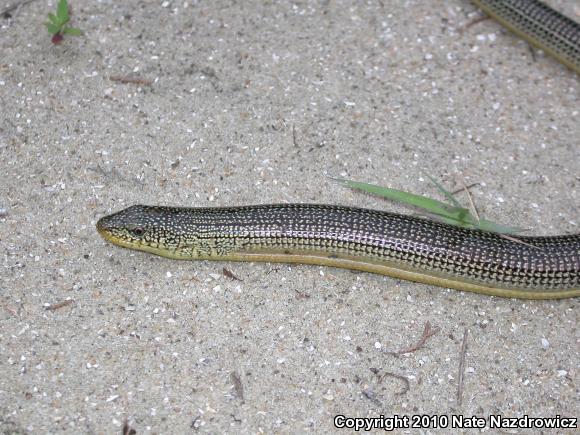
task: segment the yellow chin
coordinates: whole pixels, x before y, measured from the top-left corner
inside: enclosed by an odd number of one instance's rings
[[[134,250],[142,251],[169,258],[176,259],[192,259],[191,256],[185,257],[177,252],[168,251],[167,249],[162,249],[157,247],[151,246],[134,241],[124,239],[116,236],[107,230],[97,226],[97,230],[103,239],[117,246]]]
[[[124,239],[117,237],[107,230],[97,226],[97,230],[103,239],[115,245],[127,248],[133,249],[137,249],[141,250],[143,248],[135,242],[128,241]]]

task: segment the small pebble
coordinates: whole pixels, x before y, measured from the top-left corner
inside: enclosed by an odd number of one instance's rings
[[[541,341],[543,348],[547,349],[550,345],[549,341],[545,338],[542,338]]]
[[[330,389],[324,396],[323,394],[323,398],[328,401],[332,401],[334,400],[334,396],[333,395],[330,391]]]

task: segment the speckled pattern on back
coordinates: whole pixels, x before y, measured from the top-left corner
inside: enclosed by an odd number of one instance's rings
[[[580,73],[580,24],[554,10],[541,2],[534,0],[476,0],[475,3],[494,18],[530,42],[549,51],[558,59]]]
[[[407,270],[432,272],[442,277],[458,277],[469,282],[492,285],[502,288],[549,289],[565,289],[578,287],[580,280],[580,235],[544,237],[518,237],[522,244],[493,233],[456,227],[415,217],[368,209],[312,204],[279,204],[220,208],[184,208],[156,207],[137,205],[101,219],[97,226],[101,233],[108,231],[113,237],[106,237],[113,242],[123,240],[123,246],[136,249],[153,248],[170,253],[172,257],[196,259],[227,259],[229,254],[279,251],[287,254],[320,253],[330,256],[345,256],[402,265]]]

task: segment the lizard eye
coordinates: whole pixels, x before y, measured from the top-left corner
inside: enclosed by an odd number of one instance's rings
[[[136,227],[130,230],[130,231],[133,235],[137,237],[141,237],[145,232],[145,230],[141,227]]]

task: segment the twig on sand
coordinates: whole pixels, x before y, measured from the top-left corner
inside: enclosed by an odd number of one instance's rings
[[[108,78],[112,81],[114,81],[126,84],[148,85],[152,85],[153,84],[153,80],[138,77],[128,76],[111,76]]]
[[[421,337],[418,342],[414,345],[410,347],[395,351],[385,351],[385,353],[397,355],[415,352],[423,347],[428,339],[432,336],[439,332],[439,327],[432,328],[428,320],[425,324],[423,333]]]
[[[460,359],[458,376],[458,380],[457,399],[458,406],[461,406],[462,402],[463,391],[464,385],[464,374],[467,344],[468,329],[465,328],[462,342]]]
[[[223,275],[233,280],[242,281],[244,281],[238,277],[232,272],[231,271],[224,267],[223,266],[222,271]]]
[[[74,303],[74,300],[72,299],[68,299],[61,302],[53,304],[46,306],[46,310],[53,311],[57,310],[66,306],[70,305]]]
[[[486,15],[485,15],[478,17],[467,23],[466,25],[459,29],[460,33],[461,33],[467,30],[473,26],[479,23],[487,20],[491,18],[490,17]]]
[[[234,387],[234,389],[238,398],[243,402],[244,400],[244,391],[242,382],[240,377],[238,373],[234,371],[233,370],[230,374],[230,378],[233,383]]]

